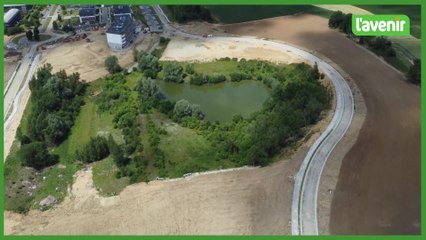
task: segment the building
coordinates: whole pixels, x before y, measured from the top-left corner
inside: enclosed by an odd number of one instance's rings
[[[113,11],[114,17],[120,16],[127,15],[131,17],[132,17],[132,14],[131,9],[129,5],[114,5],[113,7]]]
[[[14,27],[21,19],[21,17],[20,10],[16,9],[17,8],[13,8],[9,10],[4,14],[4,24],[5,28],[12,27]]]
[[[8,4],[4,5],[4,12],[8,12],[7,11],[14,8],[20,10],[22,12],[27,12],[32,9],[33,5],[17,4]]]
[[[86,7],[82,7],[79,12],[80,24],[92,24],[96,23],[96,8]]]
[[[107,41],[109,46],[113,49],[120,50],[125,48],[133,42],[134,33],[133,30],[133,22],[132,17],[131,17],[126,14],[123,15],[115,17],[115,20],[111,27],[108,29],[106,34],[107,36]]]

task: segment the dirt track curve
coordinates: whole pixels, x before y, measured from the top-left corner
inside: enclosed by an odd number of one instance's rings
[[[249,35],[282,40],[313,50],[327,57],[337,64],[354,79],[363,95],[367,109],[367,116],[355,144],[345,157],[343,161],[337,186],[333,199],[330,218],[330,228],[331,234],[420,234],[420,90],[417,86],[407,83],[402,75],[391,67],[338,32],[328,29],[326,19],[316,16],[302,15],[300,16],[284,17],[231,25],[223,27],[227,32],[240,35]]]

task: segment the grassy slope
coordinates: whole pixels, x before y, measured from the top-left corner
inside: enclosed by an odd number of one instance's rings
[[[28,168],[22,167],[18,159],[16,159],[16,152],[20,145],[15,141],[11,152],[5,164],[5,188],[7,196],[5,200],[5,209],[16,211],[20,209],[27,209],[33,206],[38,207],[39,201],[49,195],[53,195],[60,200],[66,195],[67,187],[72,183],[74,173],[83,166],[75,162],[74,155],[75,151],[85,143],[92,137],[99,133],[111,133],[119,143],[123,142],[120,132],[112,127],[112,116],[105,114],[98,114],[96,106],[91,97],[86,97],[86,103],[82,108],[71,131],[69,138],[56,148],[51,151],[60,156],[60,163],[45,169],[38,174]],[[34,182],[37,187],[36,192],[30,196],[26,193],[25,188],[21,187],[25,181]],[[26,132],[28,124],[27,120],[31,110],[31,103],[26,108],[21,124],[23,132]],[[22,188],[19,194],[15,194],[20,187]]]
[[[93,180],[94,184],[98,190],[99,194],[103,196],[109,196],[117,194],[129,184],[129,180],[126,176],[119,179],[116,178],[115,175],[118,169],[111,157],[109,157],[101,161],[95,162],[92,169],[93,173]]]
[[[280,16],[298,14],[306,13],[318,15],[328,18],[333,12],[310,5],[238,5],[240,6],[234,5],[205,5],[211,12],[214,17],[220,22],[228,24],[232,23],[236,23]]]

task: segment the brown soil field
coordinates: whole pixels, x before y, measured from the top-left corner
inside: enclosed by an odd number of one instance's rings
[[[367,110],[367,115],[356,142],[344,158],[341,168],[337,186],[334,192],[330,216],[330,228],[331,234],[420,234],[420,162],[420,88],[406,82],[402,74],[365,49],[359,46],[341,34],[327,28],[327,19],[310,15],[283,17],[224,26],[225,31],[233,34],[255,36],[282,40],[317,52],[325,56],[341,67],[355,81],[363,96]]]
[[[105,59],[110,55],[115,55],[119,60],[120,67],[128,67],[133,64],[133,54],[131,49],[124,51],[112,51],[107,44],[106,37],[100,31],[88,33],[88,38],[92,41],[89,43],[83,40],[61,44],[57,47],[45,50],[40,65],[47,63],[51,64],[54,72],[64,68],[67,73],[78,72],[80,73],[80,78],[88,82],[93,81],[108,74],[107,70],[105,68]],[[156,38],[146,35],[144,39],[138,38],[135,43],[136,48],[139,50],[146,50],[149,44],[152,44],[152,38]]]

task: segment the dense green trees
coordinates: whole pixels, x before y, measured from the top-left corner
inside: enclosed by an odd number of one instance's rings
[[[57,156],[49,154],[48,147],[55,146],[59,144],[67,138],[71,128],[83,102],[83,95],[85,91],[86,85],[79,81],[79,74],[75,73],[68,75],[62,70],[52,75],[52,68],[50,64],[46,64],[38,70],[35,77],[30,81],[29,86],[32,93],[30,100],[30,114],[26,120],[28,128],[26,132],[22,132],[20,127],[16,137],[20,140],[22,145],[19,151],[18,156],[23,165],[38,169],[55,164],[58,160]]]
[[[352,14],[345,14],[340,11],[336,11],[330,16],[328,25],[329,25],[330,28],[338,29],[344,33],[348,34],[352,34]]]
[[[109,154],[108,142],[106,138],[99,136],[97,136],[93,138],[90,138],[89,142],[80,150],[76,150],[76,159],[84,163],[89,163],[101,160],[107,157]]]
[[[410,68],[407,74],[407,77],[409,81],[416,84],[420,84],[421,82],[421,60],[419,59],[415,59],[412,66]]]
[[[85,91],[86,85],[80,81],[79,74],[75,73],[68,75],[63,70],[53,74],[51,73],[52,67],[48,63],[38,70],[36,75],[37,77],[32,79],[29,84],[32,95],[31,97],[32,109],[28,119],[29,124],[28,136],[31,141],[41,141],[45,142],[47,146],[57,145],[66,139],[77,115],[83,102],[83,95]]]
[[[364,40],[367,44],[369,49],[385,57],[394,57],[396,56],[396,52],[393,47],[392,42],[385,37],[380,36],[382,37],[378,37],[364,38]]]
[[[204,114],[201,109],[199,105],[195,104],[191,104],[191,103],[184,99],[177,101],[174,107],[173,111],[174,115],[178,118],[188,117],[190,116],[194,117],[198,119],[203,119],[205,115]]]
[[[40,41],[40,32],[38,28],[38,26],[34,28],[33,32],[33,36],[35,41]]]
[[[23,28],[20,26],[17,26],[13,27],[5,28],[4,31],[5,35],[9,36],[18,34],[24,32],[24,28]]]
[[[199,5],[168,5],[166,6],[177,22],[182,23],[190,21],[207,21],[212,22],[213,18],[209,10]]]
[[[26,37],[28,40],[29,41],[33,41],[33,32],[30,30],[29,29],[26,33]]]
[[[184,77],[183,68],[180,63],[173,61],[169,61],[171,62],[165,62],[163,66],[163,78],[165,81],[179,83],[183,83],[184,80],[183,79]]]
[[[139,54],[138,61],[138,66],[139,68],[143,73],[145,77],[154,79],[156,78],[158,73],[161,71],[161,67],[158,58],[150,54],[146,54],[142,52],[142,53]]]
[[[120,65],[119,66],[118,58],[116,56],[112,55],[110,56],[108,56],[105,61],[105,66],[108,71],[108,72],[112,73],[116,73],[121,71],[122,69]]]
[[[194,73],[191,77],[190,79],[190,83],[194,85],[195,85],[214,84],[226,81],[226,76],[222,74],[213,74],[209,75],[204,73],[202,74],[198,73]]]
[[[57,155],[49,154],[47,148],[43,142],[31,142],[31,143],[23,145],[21,147],[18,152],[18,157],[21,161],[22,165],[34,168],[38,170],[39,170],[45,167],[50,166],[57,163],[58,161],[58,157]]]
[[[57,21],[53,21],[52,26],[54,30],[58,30],[59,29],[59,25],[58,25]]]

